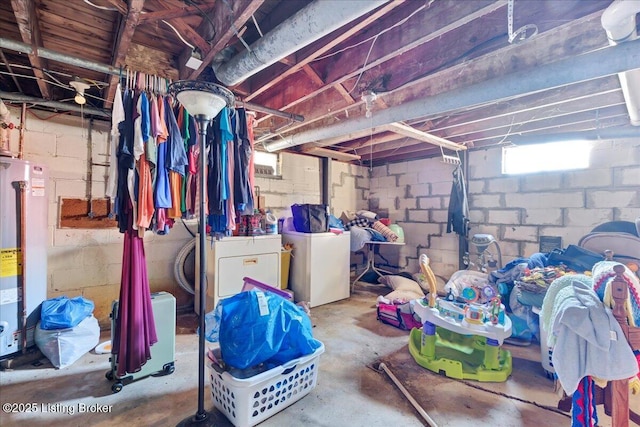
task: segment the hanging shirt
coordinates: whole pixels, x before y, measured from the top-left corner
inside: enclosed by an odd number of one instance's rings
[[[167,210],[167,216],[174,219],[182,217],[181,203],[182,193],[182,188],[183,176],[177,172],[172,170],[169,173],[169,186],[171,194],[172,203],[171,207]]]
[[[163,208],[169,208],[172,206],[167,159],[167,145],[166,140],[168,136],[168,132],[164,123],[165,104],[164,99],[159,98],[158,105],[158,109],[160,121],[160,128],[161,132],[158,136],[156,181],[154,191],[154,200],[156,209]]]
[[[222,168],[221,164],[222,160],[219,125],[209,122],[206,136],[207,142],[207,146],[209,147],[208,158],[207,188],[208,202],[208,211],[210,215],[218,214],[219,215],[223,213],[223,201],[221,196],[222,190]]]
[[[252,214],[254,209],[254,204],[252,196],[253,192],[249,180],[249,170],[250,160],[253,154],[252,150],[248,137],[247,129],[246,112],[244,109],[238,109],[235,118],[234,128],[236,129],[235,156],[234,191],[235,205],[238,209],[240,213],[245,215]]]
[[[153,216],[154,210],[153,192],[151,174],[149,162],[146,159],[145,153],[143,153],[137,163],[139,180],[137,205],[138,211],[137,216],[138,226],[142,229],[146,229],[150,227],[151,221]]]
[[[121,122],[125,120],[124,108],[122,98],[121,85],[118,83],[115,94],[112,112],[111,143],[109,161],[109,175],[105,193],[105,196],[115,200],[117,194],[118,164],[117,155],[120,135],[119,128]]]
[[[251,197],[255,204],[256,197],[254,190],[256,185],[255,182],[255,168],[254,161],[255,157],[254,140],[254,132],[253,128],[255,124],[255,118],[253,114],[246,113],[247,125],[247,133],[249,142],[251,149],[252,155],[250,156],[249,167],[249,185],[251,192]]]
[[[184,144],[176,118],[167,97],[165,99],[165,120],[168,129],[167,148],[167,166],[169,170],[177,172],[182,176],[185,175],[188,162],[185,149]]]
[[[227,142],[233,141],[234,137],[231,126],[230,117],[231,111],[226,107],[224,107],[219,114],[216,121],[218,125],[220,134],[221,154],[221,175],[223,179],[221,196],[222,200],[226,200],[229,198],[230,186],[233,180],[228,180],[228,157],[227,152],[228,146]]]
[[[138,113],[134,115],[134,156],[135,160],[139,159],[141,154],[145,151],[145,135],[143,135],[143,130],[147,133],[146,137],[148,138],[148,127],[149,129],[148,120],[148,101],[144,92],[141,92],[137,94],[136,112]]]
[[[228,230],[235,230],[237,221],[236,214],[233,191],[229,191],[229,196],[226,202],[226,210],[227,224],[226,226]],[[227,162],[228,166],[227,177],[228,182],[233,182],[235,168],[235,164],[233,144],[233,140],[227,141],[228,148],[227,151]]]
[[[129,175],[135,166],[135,161],[133,155],[133,143],[134,135],[133,124],[134,94],[132,90],[128,90],[124,93],[123,102],[125,120],[119,123],[119,137],[117,157],[118,162],[117,193],[116,201],[115,205],[119,230],[123,233],[128,230],[132,221],[130,217],[131,213],[131,205],[129,191]]]
[[[158,138],[161,133],[160,124],[159,110],[156,96],[150,96],[150,113],[149,111],[150,118],[150,138],[147,144],[146,148],[146,152],[147,160],[151,163],[153,169],[157,163],[157,142]]]

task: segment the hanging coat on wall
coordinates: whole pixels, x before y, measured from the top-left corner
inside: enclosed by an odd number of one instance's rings
[[[462,169],[459,164],[453,172],[453,180],[451,193],[449,203],[448,212],[447,233],[454,232],[467,238],[469,229],[469,212],[467,200],[466,189]]]

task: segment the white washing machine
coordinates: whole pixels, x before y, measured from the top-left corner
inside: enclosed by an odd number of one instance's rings
[[[289,287],[293,290],[296,301],[307,301],[314,307],[350,297],[350,233],[335,234],[330,232],[322,233],[304,233],[292,231],[284,231],[282,237],[283,244],[289,243],[293,244]]]

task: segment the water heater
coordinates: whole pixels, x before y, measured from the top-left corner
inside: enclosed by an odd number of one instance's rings
[[[42,164],[6,157],[0,157],[0,344],[0,359],[11,358],[34,344],[34,333],[36,324],[40,317],[40,308],[47,295],[47,245],[48,171]]]

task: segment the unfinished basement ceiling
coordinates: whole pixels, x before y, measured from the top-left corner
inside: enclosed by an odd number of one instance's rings
[[[32,108],[79,111],[70,82],[76,78],[90,85],[83,114],[107,119],[120,71],[137,71],[172,79],[198,79],[222,83],[235,93],[237,102],[257,111],[256,140],[266,147],[334,158],[359,164],[374,165],[445,154],[526,139],[535,142],[575,133],[598,137],[632,135],[640,130],[631,124],[617,72],[640,68],[640,46],[632,40],[611,48],[600,18],[612,1],[592,0],[393,0],[127,0],[7,0],[0,3],[0,97],[6,103],[26,103]],[[195,69],[184,66],[194,49],[204,62]]]

